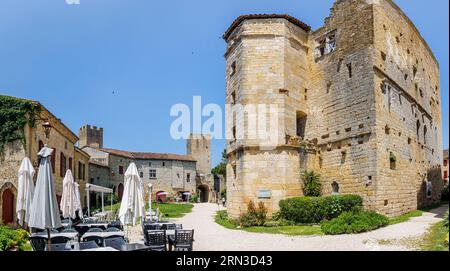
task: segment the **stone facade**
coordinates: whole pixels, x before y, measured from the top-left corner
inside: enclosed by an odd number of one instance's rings
[[[213,182],[209,183],[209,175],[212,179],[210,161],[210,138],[203,136],[198,137],[192,137],[188,141],[188,154],[184,155],[152,153],[130,152],[121,150],[102,148],[98,148],[96,142],[102,142],[103,139],[98,138],[90,142],[94,142],[92,146],[84,146],[83,150],[89,154],[91,158],[89,166],[90,178],[91,183],[102,186],[112,188],[120,199],[123,188],[125,171],[131,163],[135,163],[139,171],[145,186],[145,190],[144,197],[148,200],[148,184],[152,183],[152,199],[156,199],[157,192],[167,192],[172,197],[181,197],[182,193],[187,192],[193,194],[197,194],[204,190],[209,191],[213,189]],[[89,126],[85,126],[80,129],[80,138],[92,134],[89,130],[93,129],[99,131],[104,129]],[[207,193],[208,197],[204,198],[204,201],[214,201],[212,197],[215,193]],[[89,142],[85,138],[80,141]],[[199,162],[200,160],[201,170],[198,168]]]
[[[24,130],[25,134],[25,145],[18,141],[7,145],[0,159],[0,218],[2,218],[4,208],[12,208],[15,216],[15,203],[17,190],[18,170],[24,157],[29,157],[35,169],[38,170],[38,160],[37,153],[45,144],[54,149],[52,162],[53,178],[55,184],[58,201],[60,200],[62,192],[62,181],[65,175],[67,169],[71,169],[75,178],[80,184],[80,197],[84,192],[84,186],[88,178],[88,175],[83,179],[77,177],[76,173],[78,161],[87,164],[89,157],[86,153],[80,152],[75,145],[79,138],[55,116],[43,106],[39,104],[40,103],[32,101],[41,107],[40,120],[36,123],[35,127],[25,126]],[[8,189],[13,192],[14,203],[13,206],[3,206],[3,193]],[[51,127],[50,133],[46,134],[43,123],[47,121],[50,123]],[[38,176],[36,172],[35,178]]]
[[[362,195],[366,208],[391,216],[399,215],[438,200],[443,183],[441,173],[442,161],[441,108],[440,103],[439,66],[430,49],[410,20],[391,0],[338,0],[334,4],[324,26],[314,32],[305,24],[287,15],[248,15],[239,17],[223,36],[228,45],[225,56],[227,77],[226,101],[230,108],[227,114],[228,162],[227,169],[227,184],[228,210],[231,217],[236,217],[245,211],[249,200],[264,202],[271,212],[278,210],[278,202],[282,199],[303,195],[300,174],[306,170],[315,170],[321,174],[324,194],[340,193]],[[257,123],[253,117],[262,112],[251,110],[248,105],[269,105],[277,109],[268,123],[276,127],[275,140],[266,141],[253,136],[254,131],[269,130],[268,126]],[[426,195],[427,180],[432,183],[432,196]]]

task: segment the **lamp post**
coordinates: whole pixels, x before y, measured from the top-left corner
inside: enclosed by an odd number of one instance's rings
[[[148,185],[148,195],[149,193],[148,198],[149,208],[150,218],[150,222],[152,222],[152,208],[151,203],[152,187],[153,186],[150,182]]]
[[[45,120],[43,124],[41,125],[43,126],[46,137],[48,138],[50,137],[50,133],[52,126],[48,120]]]

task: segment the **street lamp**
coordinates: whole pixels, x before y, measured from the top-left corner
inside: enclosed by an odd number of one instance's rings
[[[49,138],[50,134],[50,133],[52,126],[48,120],[45,120],[43,124],[41,125],[43,126],[46,137]]]

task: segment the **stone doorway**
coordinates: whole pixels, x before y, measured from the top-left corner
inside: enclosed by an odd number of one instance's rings
[[[210,190],[208,186],[206,185],[200,185],[198,188],[200,202],[205,203],[209,202],[209,194]]]
[[[10,189],[5,189],[2,193],[2,220],[3,224],[10,224],[14,223],[14,194],[12,190]]]

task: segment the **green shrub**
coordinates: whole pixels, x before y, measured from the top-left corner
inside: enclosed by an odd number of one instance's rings
[[[320,175],[313,171],[306,171],[302,173],[303,189],[304,195],[308,197],[317,197],[321,196],[322,189],[322,185],[320,181]]]
[[[441,200],[444,201],[449,201],[449,185],[447,185],[442,192],[441,196]]]
[[[193,194],[189,196],[189,202],[192,203],[197,203],[199,198],[199,195],[197,194]]]
[[[264,204],[263,202],[259,202],[257,209],[254,204],[251,200],[248,204],[248,209],[246,214],[241,215],[239,219],[239,223],[242,227],[263,226],[265,223],[267,219],[267,209]]]
[[[28,241],[28,232],[22,229],[18,229],[16,230],[6,226],[0,226],[0,251],[6,251],[17,248],[17,249],[21,250],[22,246]]]
[[[332,235],[347,234],[352,234],[366,232],[374,230],[388,225],[390,220],[386,217],[375,212],[369,211],[355,211],[353,212],[346,212],[342,214],[337,218],[330,221],[325,221],[321,223],[321,227],[322,231],[326,234]]]
[[[308,224],[319,223],[324,220],[329,220],[337,217],[344,212],[350,211],[358,207],[362,209],[362,197],[355,195],[335,195],[337,196],[319,197],[307,197],[293,198],[280,201],[279,205],[280,207],[280,217],[287,220],[292,221],[298,224]]]

